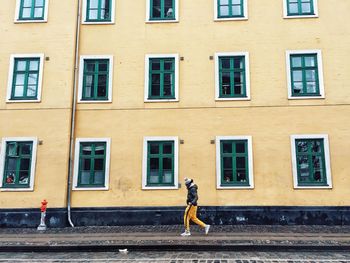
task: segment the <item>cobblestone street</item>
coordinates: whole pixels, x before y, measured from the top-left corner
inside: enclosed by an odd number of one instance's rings
[[[167,263],[238,263],[286,262],[290,263],[295,262],[350,262],[350,252],[298,252],[294,251],[288,252],[223,252],[218,251],[198,252],[168,251],[131,251],[127,254],[123,254],[118,252],[81,252],[59,253],[0,253],[0,262],[87,262],[134,262],[149,263],[153,262],[160,263],[162,262]]]

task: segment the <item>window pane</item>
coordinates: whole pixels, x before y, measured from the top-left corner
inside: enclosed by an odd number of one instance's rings
[[[83,158],[82,161],[82,165],[81,170],[90,171],[91,169],[91,161],[92,160],[88,159]]]
[[[313,67],[316,66],[315,57],[313,56],[309,56],[311,57],[307,57],[303,58],[305,59],[305,66],[309,67]]]
[[[38,76],[37,74],[29,74],[28,79],[28,84],[30,85],[34,85],[32,84],[36,85],[37,84]]]
[[[230,60],[229,58],[225,59],[224,58],[220,58],[221,63],[221,67],[227,69],[231,68],[230,67]]]
[[[153,0],[153,4],[152,11],[153,16],[151,17],[157,18],[161,17],[161,13],[160,0]]]
[[[6,184],[15,184],[15,173],[12,171],[8,171],[6,174],[6,178],[5,180]]]
[[[172,144],[164,144],[163,149],[163,153],[166,154],[172,154],[172,147],[173,149]]]
[[[241,14],[241,7],[239,6],[235,6],[237,5],[231,7],[232,11],[232,15],[235,16],[240,16]]]
[[[220,6],[220,15],[223,16],[228,16],[229,14],[229,7],[227,6]]]
[[[316,79],[316,71],[314,70],[306,70],[305,73],[306,77],[306,81],[315,81]]]
[[[83,155],[91,155],[92,147],[90,146],[84,146],[83,145],[82,150]]]
[[[24,159],[21,159],[20,164],[20,170],[29,170],[30,163],[30,159],[26,159],[28,158]]]
[[[95,159],[94,162],[94,170],[96,171],[100,171],[104,170],[104,159]]]
[[[160,85],[158,84],[153,84],[151,90],[151,96],[160,96]]]
[[[297,142],[297,152],[302,153],[306,153],[308,150],[308,143],[304,141],[301,141]]]
[[[230,143],[223,143],[223,153],[232,153],[232,144]]]
[[[17,61],[17,71],[24,71],[26,68],[26,61]]]
[[[311,11],[311,3],[302,3],[301,7],[302,9],[302,13],[310,13]]]
[[[102,171],[96,171],[94,174],[94,184],[104,184],[104,172]]]
[[[97,96],[100,97],[106,97],[107,95],[107,91],[106,87],[107,83],[106,84],[107,80],[107,76],[105,75],[99,75],[98,78],[98,85]]]
[[[299,169],[300,173],[300,181],[308,181],[308,180],[310,173],[309,168],[308,157],[306,156],[301,156],[297,158],[298,160]]]
[[[31,9],[29,8],[23,8],[22,13],[22,17],[25,18],[30,18],[31,16]]]
[[[293,85],[293,92],[297,94],[302,93],[302,89],[303,85],[302,82],[294,82]]]
[[[292,72],[293,76],[293,81],[301,82],[302,80],[302,71],[294,71]]]
[[[171,96],[172,95],[171,92],[171,85],[164,85],[164,96]]]
[[[95,155],[104,155],[105,153],[105,145],[96,145],[95,150]]]
[[[307,93],[317,93],[316,88],[316,82],[307,82]]]
[[[106,72],[108,69],[108,62],[103,62],[99,63],[99,72]]]
[[[89,19],[97,19],[98,17],[98,10],[90,10],[89,13]]]
[[[40,6],[41,8],[44,4],[44,0],[36,0],[35,2],[35,6]]]
[[[298,13],[298,4],[296,3],[290,3],[289,8],[289,12],[295,14],[293,13]]]
[[[19,184],[28,184],[29,182],[29,171],[20,171],[19,174]]]
[[[8,161],[6,169],[9,170],[14,171],[16,170],[17,160],[16,158],[8,158]]]
[[[17,86],[15,87],[14,96],[17,97],[23,97],[24,93],[23,95],[24,91],[24,86]]]
[[[223,168],[226,169],[232,169],[232,157],[223,157]]]
[[[34,97],[36,94],[36,85],[34,86],[32,85],[27,87],[27,92],[26,96],[30,97]]]
[[[25,155],[31,154],[31,144],[22,144],[21,149],[21,153]]]
[[[231,88],[230,90],[231,84],[231,77],[230,73],[222,73],[222,92],[225,96],[227,93],[227,95],[231,94]]]
[[[163,158],[163,169],[166,170],[172,170],[172,158]]]
[[[240,58],[235,58],[234,61],[234,68],[237,69],[243,69],[244,65],[243,67],[243,58],[242,58],[238,57]]]
[[[85,84],[85,88],[84,97],[85,97],[89,98],[94,97],[93,83],[94,81],[94,75],[89,75],[87,76],[86,77]]]
[[[228,182],[233,182],[233,174],[232,170],[224,170],[224,182],[230,183]]]
[[[95,70],[95,63],[92,61],[87,61],[85,65],[85,71],[92,72],[96,71]]]
[[[302,65],[302,61],[301,57],[297,57],[293,56],[292,59],[292,67],[301,67]]]
[[[246,152],[245,147],[245,143],[241,142],[243,143],[236,143],[236,153],[244,153]]]
[[[39,61],[33,60],[35,61],[30,61],[30,63],[29,70],[31,71],[35,71],[39,70]]]
[[[88,7],[93,8],[98,8],[98,0],[90,0],[90,6]]]
[[[23,7],[31,7],[32,5],[32,0],[23,0]]]
[[[167,171],[163,171],[163,183],[172,183],[172,177],[173,179],[172,171],[170,170],[165,170]]]
[[[312,141],[311,144],[311,149],[313,153],[320,153],[321,151],[321,142],[319,141]]]
[[[246,171],[244,170],[238,170],[236,175],[237,177],[237,181],[240,182],[246,182],[247,180],[246,175]]]
[[[81,174],[81,184],[90,184],[90,171],[82,171]]]
[[[159,152],[159,145],[157,144],[151,144],[150,147],[150,153],[153,154],[158,154]]]
[[[15,85],[24,85],[24,79],[25,75],[23,74],[17,74],[16,77],[15,81]]]
[[[165,61],[164,64],[164,69],[167,70],[172,70],[173,64],[173,62],[171,61]]]
[[[246,161],[245,157],[236,157],[236,168],[239,169],[246,168]]]
[[[157,158],[150,158],[150,169],[153,170],[159,170],[159,159]]]
[[[43,8],[35,8],[34,12],[34,16],[35,18],[39,18],[43,16]]]

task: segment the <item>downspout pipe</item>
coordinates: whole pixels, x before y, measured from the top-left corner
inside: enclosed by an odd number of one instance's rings
[[[69,157],[68,171],[67,190],[67,211],[68,221],[71,227],[74,227],[71,217],[71,206],[72,184],[73,173],[74,155],[74,147],[75,131],[76,111],[76,107],[78,79],[79,54],[80,38],[81,13],[82,0],[78,0],[77,15],[76,25],[75,38],[75,54],[74,71],[73,96],[72,101],[71,124],[70,136]]]

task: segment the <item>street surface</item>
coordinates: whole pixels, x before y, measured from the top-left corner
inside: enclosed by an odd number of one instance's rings
[[[233,252],[226,251],[222,252],[218,251],[198,252],[170,251],[131,251],[127,254],[117,252],[81,252],[37,253],[0,253],[0,262],[26,262],[30,263],[37,262],[43,263],[58,262],[132,262],[149,263],[153,262],[158,263],[242,263],[261,263],[284,262],[291,263],[295,262],[299,263],[334,262],[350,262],[350,252],[298,252],[294,251],[288,252]]]

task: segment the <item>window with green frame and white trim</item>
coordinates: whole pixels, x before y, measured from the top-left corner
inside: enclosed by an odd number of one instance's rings
[[[214,20],[244,20],[248,19],[247,9],[248,7],[248,0],[214,0]]]
[[[178,189],[178,137],[144,137],[143,162],[143,168],[142,185],[142,189]]]
[[[82,15],[83,24],[113,24],[115,21],[115,1],[117,0],[83,0],[83,17]]]
[[[322,61],[322,55],[320,50],[299,50],[297,51],[287,51],[286,54],[287,71],[288,91],[288,99],[297,99],[324,98],[323,70]]]
[[[146,55],[145,62],[145,102],[173,101],[178,101],[178,54],[163,54],[161,55]]]
[[[249,64],[249,52],[227,52],[225,53],[215,53],[215,88],[216,100],[250,100],[250,87]]]
[[[146,22],[178,22],[178,12],[179,6],[178,1],[180,0],[147,0],[146,17]]]
[[[78,95],[78,102],[82,103],[87,102],[112,102],[112,92],[113,58],[112,56],[81,56],[80,59],[79,84]]]
[[[0,158],[0,167],[1,179],[0,186],[1,190],[6,191],[32,191],[34,186],[34,180],[36,157],[37,142],[37,138],[33,137],[18,137],[14,138],[2,138],[2,144]]]
[[[330,163],[329,146],[328,135],[292,135],[291,138],[292,160],[293,168],[294,188],[332,188],[331,173]]]
[[[304,18],[311,17],[318,17],[318,1],[316,0],[283,0],[284,8],[284,18],[301,18],[306,17]]]
[[[39,102],[41,98],[41,93],[43,70],[44,54],[15,54],[10,56],[10,62],[8,82],[7,102]]]
[[[47,22],[47,14],[48,10],[49,0],[16,0],[16,15],[15,22]]]
[[[108,190],[109,186],[109,175],[110,153],[110,138],[76,138],[75,153],[74,172],[73,183],[73,190]]]
[[[246,188],[250,189],[254,188],[253,173],[253,165],[252,142],[252,136],[216,136],[216,163],[217,189],[235,189]]]

